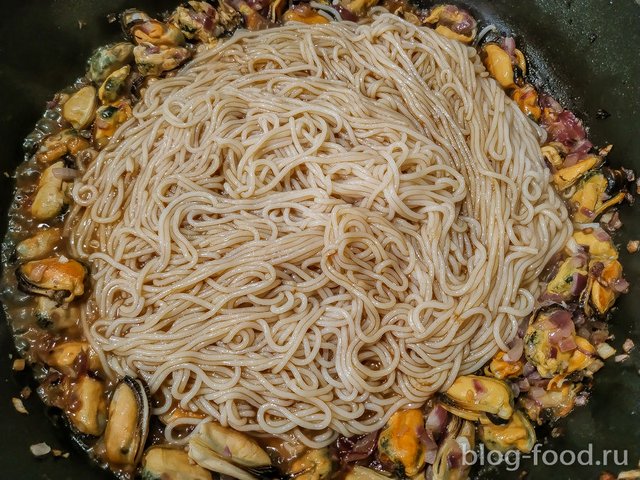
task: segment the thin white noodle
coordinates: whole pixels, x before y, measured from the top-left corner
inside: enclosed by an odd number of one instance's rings
[[[515,336],[519,322],[533,310],[541,270],[572,234],[565,207],[550,186],[534,127],[488,75],[473,49],[388,14],[380,14],[368,26],[345,22],[314,26],[294,24],[256,33],[241,32],[212,50],[200,54],[177,75],[151,84],[129,120],[76,183],[70,224],[72,254],[91,263],[93,286],[85,323],[86,333],[112,375],[140,375],[158,398],[157,415],[176,407],[201,413],[240,430],[294,436],[312,446],[327,445],[337,434],[352,435],[378,430],[397,409],[420,405],[435,392],[448,387],[458,374],[474,372]],[[166,434],[173,439],[180,424],[196,422],[188,419],[169,423]]]

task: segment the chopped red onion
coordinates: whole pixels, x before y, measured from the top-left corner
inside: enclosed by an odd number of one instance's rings
[[[614,280],[611,284],[612,289],[616,292],[619,293],[627,293],[630,285],[629,282],[625,279],[623,278],[619,278]]]
[[[448,419],[448,413],[441,405],[437,404],[429,413],[426,419],[425,424],[425,428],[429,431],[433,433],[435,439],[437,439],[444,430],[446,426]]]
[[[564,168],[569,167],[575,165],[585,158],[586,158],[587,155],[580,153],[572,153],[568,155],[567,156],[562,165]]]
[[[343,463],[351,463],[368,458],[374,451],[376,447],[377,436],[377,432],[373,432],[368,434],[350,437],[339,437],[336,444],[338,457]]]
[[[455,23],[450,26],[451,30],[459,34],[464,35],[471,35],[477,25],[476,20],[465,10],[459,9],[461,16],[461,20]]]
[[[523,339],[516,336],[510,345],[510,349],[503,357],[504,360],[511,363],[517,362],[522,356],[524,347]]]
[[[581,214],[588,218],[588,219],[593,220],[595,216],[595,212],[592,210],[584,206],[581,206],[579,210]]]
[[[539,102],[542,108],[548,108],[558,113],[562,112],[563,108],[552,96],[543,93],[539,97]]]
[[[573,154],[580,154],[585,155],[593,148],[593,144],[586,138],[582,139],[577,141],[573,146],[571,152]]]
[[[433,437],[432,432],[428,431],[424,427],[420,426],[417,430],[418,437],[425,446],[425,462],[432,464],[434,463],[438,448],[437,444]]]
[[[448,468],[452,470],[460,467],[462,463],[462,453],[460,449],[456,448],[457,449],[452,449],[452,452],[448,454],[447,459],[447,464]]]
[[[578,347],[573,337],[569,337],[564,339],[560,342],[558,346],[561,352],[566,352],[574,350]]]
[[[572,279],[572,283],[571,294],[574,297],[578,296],[586,288],[587,282],[588,277],[578,272],[574,272]]]
[[[550,136],[553,140],[558,141],[571,148],[586,137],[586,133],[580,120],[571,112],[567,110],[564,110],[557,115],[557,119],[546,128]]]
[[[563,332],[568,333],[573,333],[574,327],[571,316],[570,312],[563,310],[557,310],[549,316],[549,321],[556,327]],[[563,335],[563,338],[567,336],[568,335]]]
[[[364,435],[357,439],[353,447],[353,451],[361,453],[365,452],[369,455],[375,445],[377,438],[377,432],[371,432],[371,433]]]
[[[541,387],[535,386],[534,386],[530,388],[529,393],[530,397],[536,400],[538,400],[542,398],[546,393],[545,389]]]
[[[522,378],[518,380],[517,384],[520,391],[521,392],[525,392],[529,391],[531,387],[527,378]]]
[[[539,297],[540,307],[545,307],[550,306],[556,304],[562,304],[565,300],[562,295],[546,291]]]
[[[487,390],[486,389],[482,384],[481,382],[474,378],[472,382],[474,390],[479,394],[487,393],[486,392]]]
[[[595,277],[600,277],[604,269],[604,265],[603,262],[597,262],[593,263],[590,268],[590,273]]]
[[[532,376],[537,375],[539,379],[540,378],[535,366],[530,363],[531,362],[526,362],[523,368],[523,375],[526,377],[531,378]]]
[[[512,37],[507,36],[503,38],[501,43],[503,48],[509,55],[512,59],[515,59],[515,52],[516,46],[515,39]]]
[[[600,228],[596,228],[593,232],[594,237],[600,241],[605,242],[610,240],[610,237],[606,231]]]
[[[584,392],[581,392],[580,394],[576,396],[574,403],[575,405],[580,407],[586,405],[586,404],[588,400],[588,393]]]
[[[55,168],[51,171],[53,176],[64,181],[71,180],[75,179],[78,175],[78,170],[73,169],[64,167]]]
[[[434,465],[437,455],[438,447],[437,449],[437,445],[435,448],[430,448],[426,449],[425,454],[425,462],[430,465]]]
[[[44,274],[48,267],[44,264],[39,264],[34,267],[32,271],[29,279],[35,282],[39,282],[42,279]]]
[[[223,456],[230,458],[232,457],[232,453],[228,446],[226,444],[225,446],[222,453],[223,453]]]
[[[335,5],[334,8],[340,16],[342,20],[347,21],[357,22],[359,17],[346,8],[340,5]]]

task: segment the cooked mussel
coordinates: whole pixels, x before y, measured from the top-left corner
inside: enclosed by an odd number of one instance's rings
[[[603,161],[602,157],[595,155],[588,155],[576,163],[572,165],[561,168],[553,175],[553,181],[557,189],[562,191],[565,190],[576,183],[584,175],[591,170],[598,167]]]
[[[550,378],[556,375],[566,373],[572,353],[577,347],[575,340],[575,327],[570,312],[560,309],[552,309],[543,312],[539,312],[535,319],[527,329],[524,339],[524,349],[527,360],[537,368],[539,374],[544,378]]]
[[[357,16],[361,16],[365,15],[367,11],[378,3],[378,0],[347,0],[342,2],[343,6],[350,12]]]
[[[141,474],[142,480],[211,480],[212,477],[210,472],[191,462],[186,451],[170,447],[162,446],[155,446],[148,449],[143,456],[141,466]]]
[[[555,169],[560,169],[562,166],[567,153],[566,147],[562,144],[558,142],[550,142],[541,148],[543,155],[548,164]]]
[[[96,50],[90,58],[88,62],[88,78],[100,86],[107,77],[117,70],[130,63],[133,59],[133,51],[134,45],[127,42],[121,42],[119,43],[107,45]]]
[[[75,92],[64,104],[62,108],[62,117],[71,124],[75,130],[80,130],[89,126],[93,120],[97,106],[96,90],[93,86],[88,85]]]
[[[100,368],[100,361],[97,355],[87,342],[83,341],[68,341],[59,344],[52,348],[47,354],[45,363],[71,378],[76,377],[78,373],[77,369],[78,363],[85,363],[87,369],[95,371]]]
[[[153,18],[145,12],[135,8],[131,8],[123,11],[120,15],[120,22],[122,29],[125,34],[128,34],[131,28],[136,25],[150,20]]]
[[[99,380],[91,377],[87,375],[83,375],[75,382],[71,388],[70,394],[72,407],[67,410],[67,416],[73,427],[78,431],[84,434],[95,436],[101,435],[105,428],[106,418],[106,406],[105,391],[103,383]]]
[[[389,477],[385,476],[380,473],[365,467],[361,466],[355,466],[344,478],[344,480],[389,480]]]
[[[529,453],[532,449],[536,441],[536,437],[535,430],[526,416],[521,411],[515,411],[508,423],[503,425],[497,425],[491,422],[482,422],[479,426],[479,437],[488,448],[502,452],[505,452],[509,450],[516,449],[523,453]]]
[[[588,268],[586,255],[580,255],[567,258],[561,263],[555,276],[549,282],[546,287],[544,296],[558,303],[563,302],[567,302],[577,298],[583,291],[587,285],[588,273]]]
[[[463,480],[468,478],[469,472],[471,466],[470,462],[466,462],[466,454],[475,448],[475,428],[474,424],[466,420],[453,416],[447,426],[446,434],[438,449],[433,467],[430,471],[432,480]]]
[[[31,213],[34,218],[38,220],[48,220],[60,214],[67,201],[63,179],[55,173],[61,171],[64,167],[64,163],[59,161],[46,168],[42,173],[39,180],[36,192],[31,205]]]
[[[623,278],[623,271],[622,266],[618,260],[609,260],[602,262],[597,262],[602,265],[600,269],[592,268],[592,272],[598,269],[598,273],[594,275],[594,280],[591,284],[589,298],[591,303],[596,309],[599,314],[603,315],[612,307],[618,295],[626,291],[628,287],[628,283]]]
[[[185,38],[180,29],[172,24],[164,23],[154,19],[150,19],[146,21],[137,23],[130,28],[129,33],[134,41],[138,45],[149,44],[157,46],[177,47],[185,45]]]
[[[328,448],[310,449],[306,451],[291,463],[288,473],[289,478],[297,480],[325,480],[330,478],[334,470],[334,463],[331,457],[331,454]]]
[[[137,45],[134,49],[134,55],[136,64],[141,74],[145,76],[159,76],[164,72],[172,70],[176,68],[189,58],[191,54],[189,50],[183,47],[171,47],[164,45],[155,45],[148,43]]]
[[[595,359],[596,349],[587,339],[580,336],[575,337],[576,348],[573,352],[569,361],[569,365],[567,369],[567,374],[587,369],[593,364]]]
[[[423,21],[435,27],[435,31],[448,38],[461,41],[465,43],[470,43],[474,40],[477,30],[477,22],[468,12],[454,5],[437,5],[430,10],[429,14]]]
[[[97,112],[96,119],[94,123],[94,143],[96,148],[100,149],[104,148],[119,126],[132,116],[132,110],[128,101],[121,101],[115,104],[107,105],[99,108]]]
[[[75,298],[83,295],[85,278],[87,271],[84,265],[76,261],[60,257],[52,257],[46,259],[30,261],[19,266],[16,272],[18,286],[22,291],[46,296],[60,303],[69,303]]]
[[[183,409],[179,407],[175,407],[167,412],[158,416],[159,420],[166,425],[178,420],[187,418],[192,419],[202,419],[207,418],[205,414],[198,411],[194,412]]]
[[[505,360],[505,352],[499,350],[494,356],[489,364],[485,369],[485,374],[501,379],[518,377],[522,373],[524,365],[521,360],[509,361]]]
[[[189,457],[199,465],[209,470],[234,477],[240,480],[255,480],[260,475],[272,469],[270,457],[252,438],[242,433],[213,422],[206,422],[200,424],[189,440]]]
[[[537,122],[540,118],[541,114],[541,109],[538,102],[538,94],[536,88],[529,84],[527,84],[522,87],[516,88],[512,93],[512,99],[514,100],[521,110],[524,113],[533,120]]]
[[[58,160],[67,154],[75,156],[84,149],[89,148],[90,144],[88,140],[81,136],[74,129],[66,129],[58,133],[47,137],[43,141],[35,156],[37,161],[48,164]]]
[[[570,200],[574,210],[574,221],[577,223],[591,223],[609,208],[624,201],[627,192],[619,190],[618,176],[613,169],[606,168],[601,170],[591,172],[583,177]]]
[[[149,402],[145,386],[140,380],[127,376],[119,382],[113,394],[109,407],[107,424],[104,439],[106,460],[112,464],[126,466],[136,466],[141,459],[148,432],[150,415],[149,408]]]
[[[257,31],[265,29],[269,27],[271,23],[247,2],[244,0],[230,0],[229,2],[232,7],[239,12],[243,19],[245,28],[251,31]]]
[[[20,260],[31,260],[45,256],[50,254],[62,237],[60,228],[47,228],[39,231],[32,236],[20,242],[16,247],[16,251],[17,255]]]
[[[460,408],[453,404],[452,403],[442,402],[442,407],[448,412],[457,417],[473,422],[477,422],[481,420],[485,416],[484,412],[478,411],[473,411]]]
[[[511,57],[501,46],[495,43],[487,43],[482,48],[481,53],[481,57],[486,68],[490,75],[504,88],[511,88],[515,86],[515,79],[513,66]]]
[[[575,230],[572,237],[573,242],[577,245],[587,249],[589,255],[590,261],[596,260],[600,261],[605,260],[614,260],[618,258],[618,252],[609,235],[601,228],[587,228],[579,230]],[[570,246],[567,249],[569,254],[575,253]]]
[[[217,10],[219,24],[224,28],[226,32],[231,32],[241,25],[242,21],[242,17],[240,13],[232,6],[225,0],[219,0]]]
[[[127,83],[131,69],[130,65],[126,65],[115,71],[108,76],[99,88],[98,95],[99,98],[103,104],[109,104],[114,102],[120,98],[120,97],[126,93]]]
[[[545,421],[554,421],[569,414],[574,407],[577,395],[582,390],[582,385],[564,381],[562,385],[544,388],[538,387],[533,387],[528,391],[526,396],[520,398],[520,403],[529,418],[536,423],[541,424]]]
[[[72,304],[64,303],[61,305],[56,301],[44,296],[37,296],[34,312],[37,324],[42,328],[46,329],[51,328],[59,331],[71,328],[77,325],[80,315],[79,306]]]
[[[283,14],[283,22],[294,21],[309,24],[324,24],[329,23],[329,20],[310,7],[306,4],[301,3],[292,7]]]
[[[389,419],[387,424],[381,432],[378,439],[378,459],[384,466],[401,477],[415,475],[425,467],[425,445],[420,436],[421,431],[424,431],[425,420],[421,410],[415,409],[397,411]]]
[[[472,375],[462,375],[456,379],[449,389],[444,393],[444,401],[461,409],[473,412],[483,412],[505,420],[510,418],[513,412],[513,394],[511,388],[503,381],[496,378]]]
[[[225,29],[219,22],[218,15],[215,8],[209,3],[204,1],[191,1],[177,7],[170,17],[169,22],[179,28],[185,37],[190,40],[197,40],[204,43],[210,43],[215,41],[218,37],[224,33]]]

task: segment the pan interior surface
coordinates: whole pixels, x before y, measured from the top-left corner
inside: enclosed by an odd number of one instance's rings
[[[640,5],[632,0],[614,2],[538,0],[515,3],[509,0],[471,0],[453,3],[466,6],[483,24],[494,23],[503,31],[515,35],[527,56],[535,83],[556,96],[565,107],[573,109],[590,129],[590,137],[596,145],[615,144],[610,158],[613,166],[626,166],[640,171],[640,136],[637,131],[640,108],[640,56],[636,53],[640,40]],[[12,195],[13,183],[9,177],[23,157],[21,143],[43,111],[45,102],[58,90],[71,83],[83,72],[86,59],[94,48],[119,38],[119,25],[106,22],[107,15],[133,6],[156,13],[176,6],[176,0],[152,1],[148,0],[99,2],[89,0],[55,1],[18,3],[5,11],[0,21],[4,34],[1,42],[0,91],[3,108],[0,122],[2,177],[0,222],[3,233],[7,227],[6,213]],[[494,468],[485,457],[485,465],[476,469],[476,478],[521,478],[524,470],[530,479],[597,478],[604,469],[614,473],[638,467],[640,447],[640,428],[633,428],[640,411],[640,356],[636,350],[626,362],[617,365],[610,359],[598,375],[588,406],[577,409],[557,425],[559,437],[548,436],[541,447],[538,458],[521,458]],[[84,478],[109,479],[111,475],[92,466],[86,456],[72,444],[65,429],[52,424],[51,415],[34,394],[24,403],[30,415],[20,415],[12,407],[11,400],[27,385],[36,390],[29,372],[11,372],[11,360],[6,353],[0,361],[0,372],[4,386],[1,391],[0,413],[5,420],[0,425],[0,469],[2,478],[59,480]],[[616,236],[626,276],[631,282],[630,293],[622,297],[612,317],[613,346],[619,347],[628,337],[640,346],[640,322],[635,321],[640,304],[640,254],[629,255],[624,247],[629,239],[640,239],[640,222],[632,207],[626,207],[620,212],[624,227]],[[590,465],[562,465],[561,458],[552,465],[545,465],[543,451],[582,451],[592,451]],[[41,442],[72,454],[66,459],[35,459],[28,447]],[[0,322],[0,351],[16,353],[4,317]],[[603,450],[618,451],[617,458],[611,453],[604,464]],[[598,110],[605,110],[611,115],[605,119],[598,119]]]

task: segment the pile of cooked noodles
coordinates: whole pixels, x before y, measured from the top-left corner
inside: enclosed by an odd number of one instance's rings
[[[327,445],[339,434],[346,436],[379,430],[396,410],[424,403],[436,391],[446,389],[458,375],[476,371],[515,337],[519,322],[533,311],[542,270],[573,233],[567,211],[550,184],[550,174],[541,157],[538,129],[486,74],[476,50],[386,13],[369,23],[291,24],[258,33],[241,32],[210,50],[202,52],[178,74],[151,84],[129,120],[74,184],[72,210],[67,223],[73,255],[90,263],[94,282],[83,320],[86,336],[113,376],[132,375],[143,378],[158,401],[155,413],[164,414],[176,405],[203,413],[238,430],[295,435],[309,446]],[[168,426],[167,435],[179,424],[201,422],[196,418],[181,418]]]

